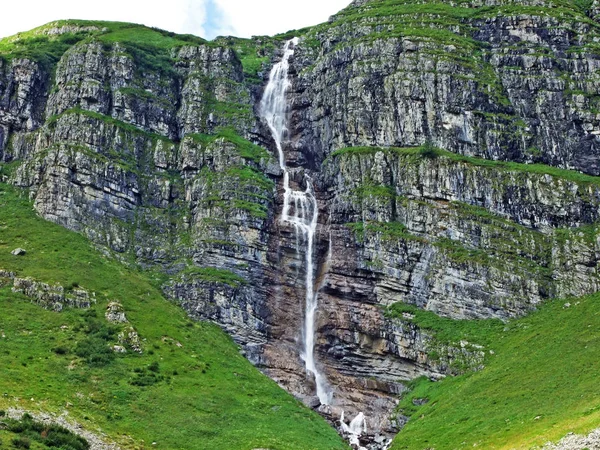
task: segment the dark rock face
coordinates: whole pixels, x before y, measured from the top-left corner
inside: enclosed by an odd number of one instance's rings
[[[591,175],[600,175],[598,56],[592,51],[599,3],[587,12],[549,8],[547,1],[470,1],[431,12],[426,2],[407,2],[383,13],[384,0],[356,1],[326,24],[310,29],[300,42],[292,62],[289,141],[284,149],[294,188],[303,189],[305,174],[313,179],[320,209],[314,259],[320,308],[317,315],[316,358],[335,391],[333,407],[319,409],[333,421],[364,411],[370,430],[392,433],[403,425],[403,417],[389,417],[405,381],[420,376],[436,378],[482,367],[485,349],[468,342],[439,342],[433,333],[416,326],[409,312],[400,318],[387,317],[385,307],[400,301],[453,319],[507,319],[528,313],[547,298],[591,293],[600,289],[597,222],[600,215],[600,181]],[[292,227],[280,223],[282,176],[268,132],[257,116],[262,86],[249,78],[234,44],[190,45],[172,49],[170,67],[145,67],[127,46],[90,40],[72,46],[57,63],[55,76],[31,59],[0,60],[0,162],[13,162],[7,176],[13,184],[28,188],[36,209],[43,217],[80,232],[122,259],[162,270],[170,276],[163,291],[195,318],[215,321],[231,334],[254,364],[309,405],[316,406],[313,380],[307,379],[300,353],[304,305],[305,256]]]

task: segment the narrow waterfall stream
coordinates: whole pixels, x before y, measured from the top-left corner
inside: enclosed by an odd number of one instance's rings
[[[318,370],[314,356],[315,338],[315,319],[318,303],[317,292],[315,292],[315,266],[313,257],[315,244],[315,234],[318,221],[318,206],[314,193],[311,179],[306,176],[306,190],[302,191],[294,190],[290,185],[290,171],[287,167],[283,146],[288,133],[287,122],[288,106],[286,96],[290,83],[288,76],[290,58],[294,53],[294,48],[298,43],[298,37],[286,42],[282,60],[273,67],[260,106],[261,115],[268,125],[278,150],[280,166],[283,172],[284,203],[280,221],[294,226],[298,242],[304,245],[305,261],[305,318],[302,332],[303,346],[302,356],[307,372],[314,376],[318,398],[322,405],[330,405],[332,400],[332,392],[328,385],[325,375]]]
[[[318,369],[315,359],[315,323],[318,304],[318,289],[315,290],[315,264],[314,260],[315,238],[319,212],[311,178],[305,175],[306,187],[305,191],[293,189],[290,184],[290,176],[294,174],[294,170],[287,167],[284,148],[288,135],[288,111],[287,92],[292,84],[288,76],[290,60],[299,41],[297,37],[286,42],[281,61],[273,66],[260,105],[260,114],[267,124],[277,148],[280,166],[283,172],[284,203],[280,218],[280,223],[291,225],[295,228],[298,254],[300,254],[302,244],[305,255],[305,315],[302,333],[303,347],[301,356],[305,364],[306,371],[314,377],[317,395],[321,405],[332,405],[333,393],[324,374]],[[348,438],[351,445],[355,448],[363,449],[359,440],[362,434],[366,432],[366,419],[362,411],[350,423],[346,425],[343,412],[339,421],[341,432]]]

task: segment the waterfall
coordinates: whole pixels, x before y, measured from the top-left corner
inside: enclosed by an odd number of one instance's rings
[[[288,122],[287,117],[288,107],[286,94],[291,84],[288,75],[290,58],[294,53],[294,49],[299,41],[297,37],[286,42],[282,60],[273,66],[260,106],[260,112],[262,117],[268,125],[277,148],[280,166],[283,172],[284,202],[280,220],[282,224],[292,225],[295,229],[297,241],[304,245],[306,274],[305,281],[305,317],[302,335],[303,343],[303,349],[302,356],[307,372],[313,375],[315,380],[318,397],[322,405],[329,405],[333,397],[325,376],[317,368],[314,356],[315,338],[315,317],[317,309],[318,299],[315,290],[315,270],[313,257],[316,231],[318,220],[318,205],[314,194],[312,181],[307,175],[306,180],[306,189],[302,191],[293,189],[290,185],[290,170],[287,168],[283,145],[288,133]]]
[[[342,412],[340,420],[341,427],[343,432],[348,436],[349,442],[353,447],[359,447],[360,450],[364,447],[360,447],[360,436],[367,433],[366,418],[362,412],[360,413],[348,424],[345,423],[344,413]]]

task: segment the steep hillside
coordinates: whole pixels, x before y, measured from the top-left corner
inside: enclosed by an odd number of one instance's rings
[[[125,267],[113,258],[98,252],[84,237],[38,218],[22,191],[0,183],[0,302],[2,313],[0,320],[0,411],[16,408],[36,413],[66,414],[67,419],[104,436],[106,441],[118,443],[123,448],[249,449],[254,448],[298,449],[321,449],[346,448],[334,430],[315,413],[303,406],[252,367],[240,354],[233,342],[216,325],[191,323],[181,310],[164,299],[156,287],[158,278]],[[57,294],[63,287],[66,298],[83,291],[89,294],[88,301],[75,303],[60,299]],[[0,430],[1,448],[9,448],[9,433]],[[25,286],[24,277],[41,284],[17,291],[12,286]],[[10,252],[20,246],[28,252],[14,257]],[[109,349],[114,344],[122,348],[116,353]],[[112,322],[105,317],[108,311],[113,311]],[[59,313],[58,303],[65,306]],[[119,317],[123,312],[126,323]]]
[[[391,449],[455,449],[470,448],[503,449],[530,448],[561,439],[569,433],[586,434],[600,425],[600,393],[598,389],[598,363],[600,356],[600,296],[595,296],[552,302],[530,316],[506,324],[499,321],[454,321],[437,317],[433,314],[397,305],[389,313],[402,318],[405,313],[414,314],[412,321],[429,330],[439,341],[484,343],[486,355],[483,370],[458,377],[450,377],[436,383],[421,378],[411,386],[413,390],[400,403],[399,412],[411,417],[406,426],[397,436]],[[584,447],[571,446],[566,448],[579,449]]]

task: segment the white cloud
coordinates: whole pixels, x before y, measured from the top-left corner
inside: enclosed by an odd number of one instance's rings
[[[95,1],[69,0],[29,0],[25,3],[11,2],[0,0],[7,5],[0,5],[0,37],[8,36],[21,31],[26,31],[54,20],[67,19],[107,20],[140,23],[180,33],[187,33],[213,39],[217,34],[231,34],[243,37],[254,35],[270,35],[319,23],[349,4],[351,0],[303,0],[298,4],[281,0],[168,0],[105,0]]]
[[[326,21],[329,17],[348,5],[352,0],[303,0],[296,2],[277,0],[214,0],[229,21],[228,25],[233,29],[234,34],[240,37],[249,37],[253,35],[272,35],[317,24]]]
[[[93,1],[71,0],[30,0],[26,3],[11,2],[7,5],[0,6],[0,37],[8,36],[21,31],[26,31],[54,20],[68,19],[106,20],[139,23],[181,33],[205,34],[202,26],[205,21],[205,0],[171,0],[167,3],[163,0],[109,0]]]

